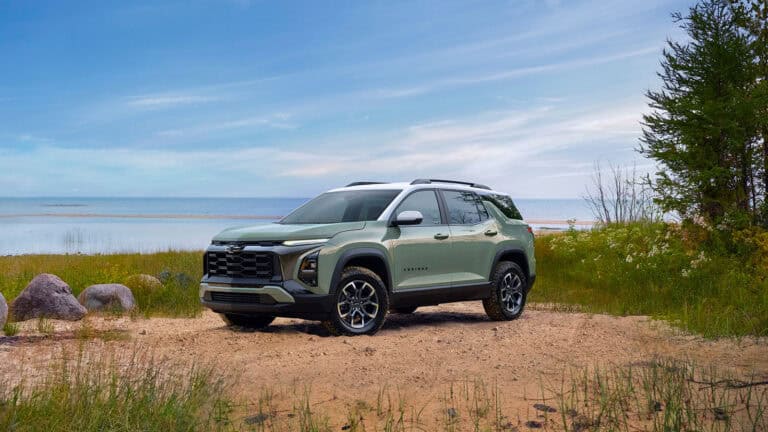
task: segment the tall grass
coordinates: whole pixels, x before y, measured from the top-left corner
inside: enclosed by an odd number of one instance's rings
[[[659,432],[676,431],[768,431],[768,388],[760,381],[743,381],[728,376],[714,368],[700,369],[692,364],[665,360],[634,365],[623,368],[594,368],[577,370],[565,378],[560,390],[556,392],[561,426],[566,431],[612,431],[639,430]]]
[[[162,364],[145,355],[136,353],[127,357],[87,354],[81,352],[71,357],[65,352],[42,377],[23,377],[19,383],[8,382],[0,384],[0,430],[19,431],[166,431],[225,430],[229,423],[228,417],[219,415],[229,401],[221,396],[226,381],[209,368]]]
[[[574,304],[578,304],[588,311],[624,315],[642,314],[669,320],[674,324],[688,331],[697,332],[709,337],[755,335],[768,337],[768,279],[738,256],[711,253],[698,242],[691,239],[677,225],[649,224],[613,225],[589,231],[571,231],[558,235],[542,236],[536,239],[537,283],[531,294],[530,301]]]
[[[146,286],[131,286],[138,305],[137,313],[147,316],[155,315],[189,317],[198,315],[202,310],[198,296],[198,283],[202,275],[202,252],[164,252],[149,254],[77,255],[29,255],[0,257],[0,290],[9,302],[17,296],[35,276],[41,273],[53,273],[69,284],[76,296],[84,289],[92,284],[109,283],[126,283],[131,275],[146,274],[166,277],[161,288]]]

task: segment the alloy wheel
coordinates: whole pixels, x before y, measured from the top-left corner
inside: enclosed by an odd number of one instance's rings
[[[368,282],[361,280],[353,280],[344,285],[340,292],[337,304],[337,310],[339,317],[343,323],[352,329],[362,329],[372,324],[376,318],[379,312],[379,299],[375,288]]]
[[[505,275],[501,282],[501,288],[500,293],[502,305],[507,312],[514,315],[518,313],[522,307],[523,299],[523,294],[522,289],[523,285],[522,280],[519,275],[510,272]]]

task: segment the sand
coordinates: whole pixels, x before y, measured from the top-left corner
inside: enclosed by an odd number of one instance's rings
[[[61,346],[76,352],[79,345],[102,352],[127,352],[138,349],[151,351],[156,357],[173,362],[213,364],[232,378],[231,395],[239,400],[255,404],[266,388],[276,393],[276,403],[290,407],[292,393],[311,386],[313,409],[329,417],[335,431],[344,425],[349,407],[359,405],[374,406],[385,392],[422,410],[420,429],[430,430],[443,421],[447,395],[452,387],[457,388],[482,380],[490,389],[499,388],[505,418],[516,427],[543,415],[532,407],[544,394],[558,387],[563,378],[584,367],[623,367],[663,359],[689,360],[703,366],[714,365],[735,374],[768,380],[768,341],[753,338],[712,340],[686,334],[646,317],[625,317],[559,312],[532,305],[518,321],[493,323],[486,318],[479,301],[421,308],[413,315],[391,315],[383,329],[376,336],[330,337],[318,323],[292,319],[279,319],[265,332],[247,332],[228,329],[216,314],[208,312],[195,319],[88,318],[92,327],[124,331],[126,339],[106,342],[98,339],[83,342],[72,334],[82,323],[54,322],[54,336],[38,337],[35,322],[22,323],[20,336],[0,339],[0,373],[7,378],[17,376],[19,370],[40,375],[52,358],[60,355]]]

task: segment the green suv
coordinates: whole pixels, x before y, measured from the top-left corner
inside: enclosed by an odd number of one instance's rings
[[[481,300],[489,317],[494,320],[511,320],[520,316],[535,278],[534,242],[531,227],[525,223],[510,197],[479,184],[435,179],[419,179],[409,183],[357,182],[319,195],[276,223],[227,229],[216,236],[204,254],[204,275],[199,289],[203,305],[218,313],[231,325],[254,328],[266,328],[277,316],[320,320],[333,335],[373,334],[381,328],[388,313],[412,313],[420,306],[468,300]]]

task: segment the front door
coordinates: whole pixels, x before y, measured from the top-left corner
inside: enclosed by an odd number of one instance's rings
[[[392,270],[394,278],[395,291],[404,291],[422,288],[439,287],[448,287],[451,283],[451,270],[448,264],[450,261],[451,243],[449,228],[442,219],[435,189],[421,189],[412,193],[405,198],[394,212],[394,217],[404,211],[419,211],[423,216],[422,224],[392,227],[394,265]]]

